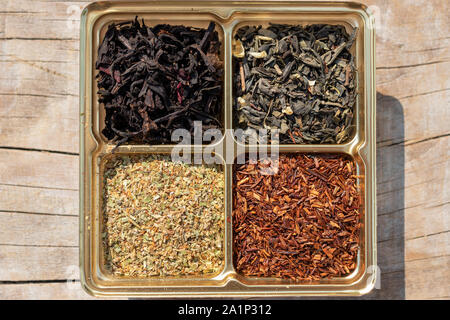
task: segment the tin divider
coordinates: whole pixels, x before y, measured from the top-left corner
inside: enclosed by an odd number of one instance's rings
[[[226,170],[225,175],[225,195],[226,221],[226,241],[225,270],[230,278],[235,279],[236,273],[234,269],[233,260],[232,244],[233,240],[232,225],[232,171],[233,167],[232,163],[229,163],[228,155],[230,151],[234,154],[235,148],[234,139],[232,144],[229,143],[230,133],[232,133],[233,125],[232,117],[233,115],[232,106],[233,102],[232,97],[233,82],[232,57],[232,24],[231,26],[232,20],[228,19],[220,23],[224,31],[224,91],[225,133],[222,147],[223,157],[225,160],[225,166]]]

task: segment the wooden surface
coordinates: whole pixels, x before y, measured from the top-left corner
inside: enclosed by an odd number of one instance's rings
[[[90,299],[79,286],[78,259],[78,101],[79,15],[86,2],[0,0],[0,299]],[[450,131],[450,91],[449,2],[438,0],[365,0],[375,12],[377,20],[377,139],[378,255],[382,286],[364,299],[384,298],[389,299],[450,299],[450,164],[449,153]]]

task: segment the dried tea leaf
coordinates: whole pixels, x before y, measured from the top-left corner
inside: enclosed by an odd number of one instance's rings
[[[354,58],[351,51],[356,35],[356,28],[350,36],[342,25],[310,25],[306,26],[277,24],[271,24],[266,28],[259,26],[245,26],[237,30],[233,41],[239,53],[233,54],[234,68],[234,89],[235,99],[233,107],[235,112],[235,124],[245,130],[249,128],[269,128],[267,139],[272,129],[280,129],[280,143],[303,144],[344,143],[351,137],[353,130],[353,115],[356,99],[355,71]],[[267,113],[263,116],[254,114],[252,110],[263,110]],[[295,115],[303,117],[300,125]],[[244,95],[246,109],[242,108]]]

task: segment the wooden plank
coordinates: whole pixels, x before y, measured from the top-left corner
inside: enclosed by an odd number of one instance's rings
[[[49,246],[67,246],[74,247],[78,246],[78,217],[70,216],[41,215],[35,214],[28,214],[5,212],[0,212],[0,238],[0,244],[5,245]]]
[[[406,230],[408,239],[412,239],[440,233],[450,230],[450,215],[448,214],[450,211],[450,203],[437,205],[429,207],[416,207],[405,210],[405,230]]]
[[[441,233],[426,236],[418,238],[406,239],[405,244],[405,259],[406,263],[409,261],[421,260],[445,256],[450,256],[450,231],[448,230]]]
[[[419,144],[387,146],[377,149],[377,185],[378,223],[379,227],[378,240],[383,241],[402,236],[408,239],[441,232],[450,229],[450,217],[445,214],[445,204],[450,202],[450,173],[447,169],[450,165],[450,159],[448,155],[448,145],[450,137],[441,137],[443,138],[427,141]]]
[[[377,83],[377,90],[385,94],[397,96],[401,104],[404,105],[404,111],[405,141],[413,141],[449,133],[447,122],[450,117],[450,110],[445,107],[449,101],[450,79],[444,74],[439,72],[439,68],[450,69],[450,61],[439,65],[428,65],[412,68],[412,71],[401,75],[395,75],[395,73],[387,70],[383,71],[394,77],[392,81]],[[379,73],[377,71],[377,77],[384,78]],[[430,78],[430,74],[436,75]]]
[[[83,291],[78,280],[77,282],[47,283],[36,283],[14,284],[0,284],[0,299],[5,300],[47,300],[51,299],[72,300],[87,300],[96,299]]]
[[[378,202],[382,205],[379,209],[379,214],[384,214],[393,211],[389,206],[393,200],[400,197],[394,193],[399,192],[404,195],[414,195],[414,197],[408,197],[407,202],[399,203],[398,208],[406,208],[420,205],[424,205],[430,206],[439,204],[449,200],[450,194],[444,187],[448,185],[448,174],[444,171],[450,165],[450,159],[436,163],[430,163],[430,167],[425,171],[421,168],[417,166],[407,172],[406,169],[396,168],[402,170],[390,180],[377,182],[378,194]],[[425,166],[429,164],[426,160],[434,156],[430,151],[428,158],[418,164]],[[422,193],[424,187],[434,193]],[[439,150],[439,147],[432,147],[433,150]],[[408,165],[411,161],[407,161],[404,165]],[[379,171],[385,167],[378,167]],[[416,148],[420,150],[421,146]]]
[[[72,29],[70,21],[78,22],[81,9],[71,13],[70,8],[81,8],[83,2],[72,3],[40,1],[38,6],[31,1],[20,0],[22,1],[9,1],[5,12],[11,11],[16,13],[9,14],[7,13],[1,15],[4,20],[2,38],[26,38],[33,39],[37,38],[54,39],[76,39],[79,37],[77,25],[77,22]]]
[[[450,80],[442,70],[448,69],[450,57],[450,40],[448,36],[448,16],[441,13],[448,12],[448,3],[437,0],[424,2],[420,1],[398,1],[386,3],[374,0],[362,2],[374,6],[376,15],[377,57],[377,91],[385,95],[396,97],[403,106],[405,131],[403,138],[408,141],[444,134],[442,130],[449,118],[449,110],[445,106],[449,101]],[[402,125],[390,118],[393,124]],[[384,115],[377,113],[379,120]],[[432,23],[429,22],[430,17],[434,17]],[[422,28],[425,24],[428,28]],[[448,129],[444,130],[448,133]]]
[[[47,96],[72,96],[77,97],[79,92],[77,82],[79,70],[77,64],[65,64],[62,69],[61,64],[55,64],[50,62],[30,63],[25,63],[20,57],[16,58],[18,62],[0,62],[0,67],[3,71],[3,75],[0,80],[1,85],[2,95],[13,94],[24,95]],[[72,105],[73,110],[77,110],[77,105]]]
[[[0,281],[18,281],[22,282],[27,281],[41,281],[68,280],[79,279],[79,270],[78,247],[50,247],[22,246],[0,245]]]
[[[32,41],[18,40],[0,41],[1,54],[0,59],[0,66],[4,71],[0,77],[0,146],[7,146],[60,151],[78,153],[79,134],[78,127],[79,118],[78,107],[78,49],[79,45],[78,41],[50,41],[40,40]]]
[[[4,185],[0,185],[0,211],[34,213],[48,214],[65,215],[78,216],[78,207],[79,194],[77,190],[48,189],[49,188],[32,188],[24,186]]]
[[[437,0],[425,1],[409,1],[411,0],[398,1],[364,0],[362,2],[368,5],[373,5],[376,18],[377,54],[377,67],[390,67],[419,64],[437,60],[442,57],[448,57],[448,48],[450,40],[448,37],[448,21],[449,3],[444,1]],[[447,51],[442,54],[442,48],[446,49]]]
[[[378,220],[377,222],[379,227],[378,236],[378,241],[385,241],[396,238],[404,237],[406,229],[408,239],[418,238],[433,234],[441,233],[449,230],[450,220],[448,213],[449,204],[444,206],[430,207],[424,207],[422,206],[398,210],[390,213],[378,216]]]
[[[35,149],[67,152],[71,153],[78,154],[79,150],[78,108],[76,108],[78,102],[78,98],[74,96],[36,96],[32,94],[16,95],[2,95],[0,92],[0,147],[30,148]],[[64,106],[72,106],[69,108]]]
[[[408,67],[402,68],[387,68],[379,67],[377,70],[377,90],[384,93],[388,90],[400,94],[395,96],[399,99],[404,99],[409,96],[446,89],[448,89],[449,81],[442,72],[438,72],[442,68],[448,68],[450,61],[450,55],[448,55],[440,62],[424,64],[414,64]],[[415,78],[418,82],[413,82]],[[432,78],[429,74],[433,74]],[[404,87],[400,87],[403,83]]]
[[[406,283],[406,299],[422,299],[444,297],[450,296],[450,256],[444,256],[446,257],[441,257],[429,259],[417,260],[406,263],[405,267]]]
[[[35,152],[19,150],[0,150],[0,184],[30,186],[57,189],[61,189],[78,190],[78,169],[79,165],[78,156],[41,152]]]
[[[49,62],[54,63],[54,67],[64,68],[68,64],[77,65],[79,57],[79,40],[37,40],[15,39],[2,39],[0,36],[0,61],[14,63],[24,63],[37,68],[38,69],[42,67],[41,63]]]
[[[39,2],[39,6],[30,1],[21,0],[8,2],[0,15],[0,68],[3,72],[0,78],[0,146],[8,146],[70,152],[78,152],[78,93],[79,21],[81,9],[87,2]]]

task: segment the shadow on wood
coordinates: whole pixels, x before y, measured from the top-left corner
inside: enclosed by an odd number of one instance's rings
[[[405,220],[404,216],[405,198],[404,194],[405,176],[404,168],[405,164],[404,139],[405,139],[403,106],[397,98],[377,93],[377,110],[376,114],[377,146],[376,164],[377,176],[377,237],[378,267],[379,275],[376,286],[369,294],[356,299],[370,300],[375,299],[383,299],[396,300],[405,299]],[[353,298],[336,298],[340,299],[355,299]]]
[[[405,219],[404,215],[405,199],[404,193],[405,177],[404,167],[405,163],[404,140],[405,139],[403,106],[395,97],[383,95],[377,92],[377,229],[378,263],[380,278],[375,289],[362,299],[405,299],[405,235]]]

